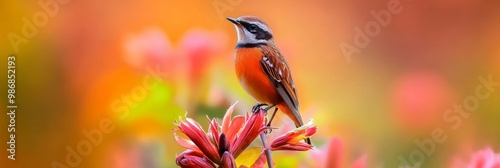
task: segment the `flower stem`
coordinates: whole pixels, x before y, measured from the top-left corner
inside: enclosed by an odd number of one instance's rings
[[[260,137],[262,141],[263,145],[267,160],[268,166],[270,168],[274,167],[273,166],[273,163],[271,154],[271,150],[270,150],[266,136],[266,133],[264,132],[260,134]]]

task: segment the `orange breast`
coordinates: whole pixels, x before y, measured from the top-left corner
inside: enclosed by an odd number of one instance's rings
[[[236,48],[235,67],[236,73],[240,83],[247,92],[255,99],[260,103],[275,104],[281,102],[281,97],[277,93],[274,87],[261,67],[260,62],[263,56],[258,48]]]

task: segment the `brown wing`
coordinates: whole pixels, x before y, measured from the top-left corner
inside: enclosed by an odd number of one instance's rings
[[[265,72],[269,78],[269,79],[281,97],[289,107],[294,114],[297,120],[302,126],[302,121],[301,116],[298,109],[299,108],[299,104],[297,95],[291,72],[287,63],[284,57],[277,48],[271,47],[266,45],[261,47],[262,53],[264,54],[261,60],[261,64],[262,68]]]

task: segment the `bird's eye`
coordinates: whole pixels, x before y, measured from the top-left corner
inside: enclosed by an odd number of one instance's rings
[[[256,33],[257,31],[257,25],[253,24],[250,24],[249,27],[249,31],[253,33]]]

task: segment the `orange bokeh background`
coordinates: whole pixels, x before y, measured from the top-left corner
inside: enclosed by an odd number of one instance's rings
[[[488,146],[500,152],[500,119],[500,87],[490,94],[468,118],[462,118],[459,129],[453,130],[443,116],[446,111],[475,93],[476,87],[482,83],[477,78],[492,76],[493,81],[500,81],[500,10],[498,1],[463,0],[459,1],[398,1],[403,9],[400,13],[392,15],[388,25],[380,28],[380,33],[370,38],[371,42],[358,53],[353,54],[349,63],[338,44],[344,42],[352,45],[356,34],[354,27],[362,28],[375,18],[369,12],[385,10],[389,1],[223,1],[72,1],[60,5],[54,16],[49,17],[46,25],[38,27],[36,35],[18,46],[17,54],[6,35],[10,33],[23,34],[24,18],[32,20],[34,14],[44,10],[37,1],[3,1],[0,9],[1,27],[0,52],[3,58],[15,53],[17,57],[17,118],[16,161],[6,160],[7,151],[0,160],[2,167],[52,167],[55,162],[67,165],[68,147],[76,149],[82,141],[89,141],[83,132],[98,129],[101,121],[112,121],[113,130],[109,133],[103,133],[100,143],[91,146],[91,151],[76,164],[80,167],[111,167],[116,168],[149,167],[175,167],[175,156],[184,150],[173,139],[174,122],[180,117],[189,116],[204,124],[207,116],[220,118],[232,103],[239,101],[236,111],[242,114],[256,103],[240,86],[234,73],[233,52],[236,41],[234,27],[224,18],[245,15],[259,16],[268,22],[273,30],[275,39],[291,67],[305,120],[313,119],[319,129],[312,142],[321,149],[336,136],[342,143],[342,167],[348,167],[362,155],[366,155],[368,167],[396,167],[400,165],[399,155],[408,159],[412,151],[420,149],[413,141],[431,138],[433,129],[443,128],[448,140],[437,145],[432,155],[425,156],[422,167],[445,167],[456,157],[467,159],[469,153]],[[307,153],[275,153],[278,167],[317,167]],[[283,116],[279,115],[275,124],[292,124]],[[8,137],[7,130],[2,128],[0,140],[6,142]],[[1,116],[0,125],[7,127],[9,120]],[[2,105],[7,106],[6,96],[2,96]],[[6,66],[7,59],[1,59],[0,64]],[[9,148],[3,142],[2,149]]]

